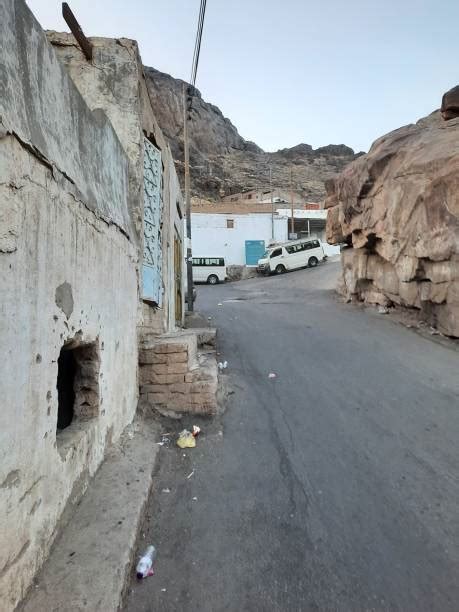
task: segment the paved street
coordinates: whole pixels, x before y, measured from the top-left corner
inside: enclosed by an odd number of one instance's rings
[[[125,608],[126,612],[155,611],[203,612],[341,610],[457,611],[459,607],[459,352],[394,322],[373,310],[339,303],[331,290],[339,266],[335,262],[314,269],[213,287],[199,286],[196,306],[218,327],[220,359],[229,361],[226,377],[231,391],[225,413],[211,422],[202,420],[203,433],[196,449],[161,448],[154,498],[148,509],[144,543],[152,542],[159,548],[155,576],[140,583],[132,581]]]

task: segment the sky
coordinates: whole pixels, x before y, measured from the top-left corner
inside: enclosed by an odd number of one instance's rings
[[[458,59],[459,55],[459,2],[455,0],[208,0],[196,85],[206,100],[218,106],[245,139],[254,141],[268,152],[305,142],[316,148],[329,144],[345,144],[357,151],[367,151],[375,139],[391,130],[413,122],[440,107],[442,93],[459,83]],[[86,36],[128,37],[138,40],[144,64],[189,81],[199,10],[199,0],[96,0],[68,0]],[[43,28],[69,31],[61,16],[61,2],[53,0],[28,0],[28,4]]]

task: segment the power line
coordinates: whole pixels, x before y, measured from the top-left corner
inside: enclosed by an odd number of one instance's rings
[[[193,87],[195,86],[197,72],[199,61],[200,52],[202,36],[205,15],[206,7],[207,0],[201,0],[197,31],[194,51],[193,58],[191,76],[190,82]]]

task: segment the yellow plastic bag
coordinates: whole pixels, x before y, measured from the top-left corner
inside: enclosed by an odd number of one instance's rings
[[[184,449],[185,448],[192,448],[196,447],[196,440],[192,433],[186,429],[181,432],[180,432],[179,436],[177,440],[177,444],[180,448]]]

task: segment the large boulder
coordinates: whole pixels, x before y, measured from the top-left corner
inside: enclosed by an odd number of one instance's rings
[[[442,99],[441,110],[442,116],[444,120],[449,120],[456,117],[459,117],[459,86],[456,86],[444,94]]]
[[[459,276],[459,87],[445,94],[441,112],[437,111],[413,125],[400,128],[378,139],[372,146],[369,152],[348,165],[338,176],[326,183],[327,195],[324,206],[329,209],[327,225],[327,241],[334,244],[346,243],[356,251],[354,256],[343,251],[343,276],[339,289],[348,297],[365,301],[381,303],[387,301],[419,309],[422,316],[447,335],[459,336],[459,300],[458,296]],[[366,254],[368,264],[363,268],[361,252]],[[449,115],[455,108],[458,112],[457,118]]]

